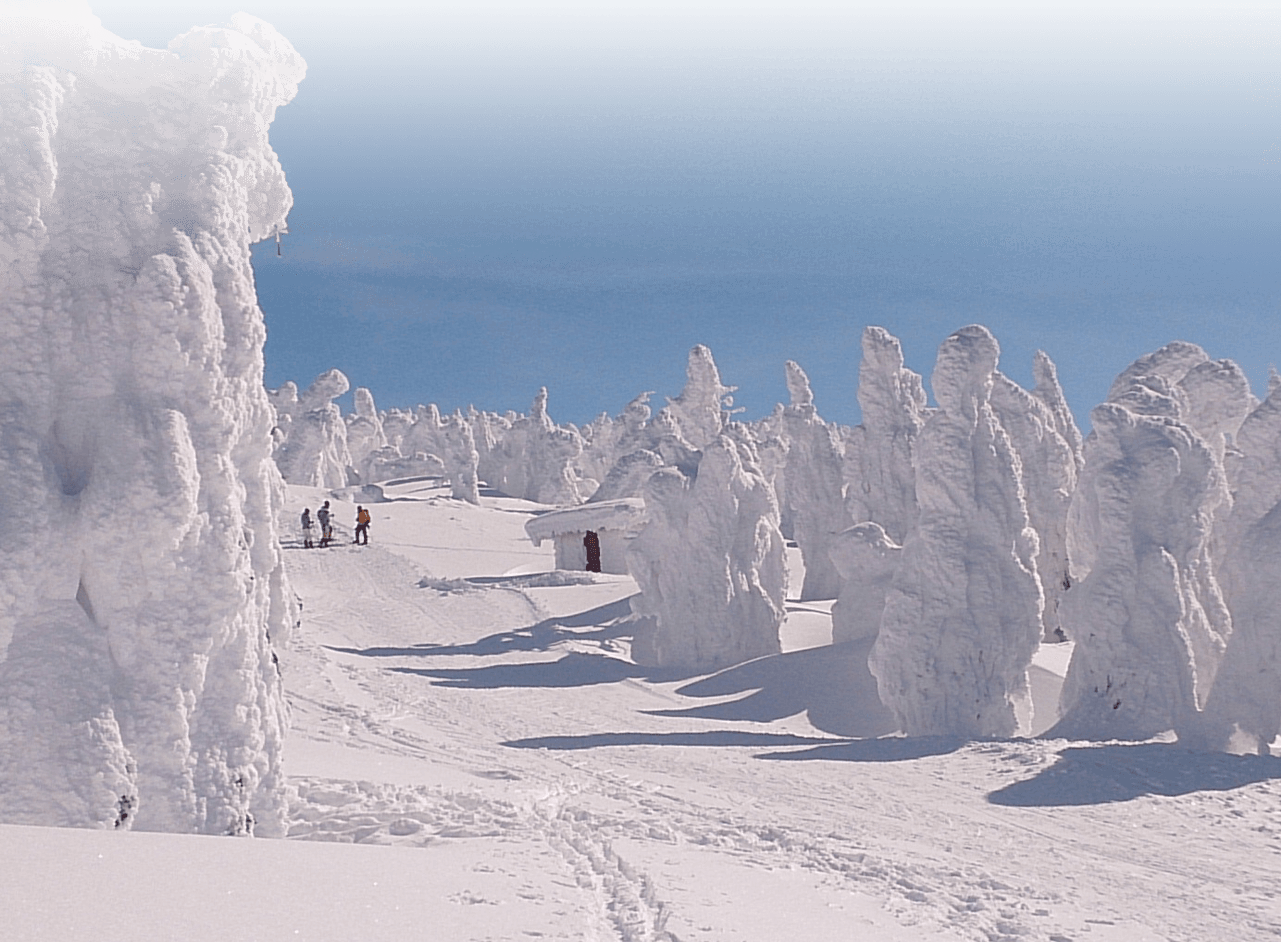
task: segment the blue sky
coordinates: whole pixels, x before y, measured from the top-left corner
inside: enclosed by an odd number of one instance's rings
[[[243,8],[278,26],[310,64],[297,100],[279,112],[272,137],[296,196],[282,258],[266,243],[254,251],[258,290],[269,328],[266,381],[273,386],[338,366],[386,407],[423,402],[525,412],[539,385],[548,385],[553,418],[582,423],[604,409],[614,414],[639,391],[680,392],[687,348],[705,342],[750,419],[785,397],[783,361],[795,358],[809,373],[824,416],[854,423],[861,328],[879,323],[902,338],[910,366],[928,375],[941,339],[964,323],[986,323],[1003,343],[1002,369],[1026,384],[1037,347],[1051,354],[1080,421],[1131,359],[1175,338],[1241,362],[1260,393],[1281,351],[1281,10],[1273,3],[1019,3],[786,4],[541,3],[452,5],[371,3],[124,3],[91,4],[108,29],[150,45]]]

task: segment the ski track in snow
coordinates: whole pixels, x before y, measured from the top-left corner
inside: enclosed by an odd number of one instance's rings
[[[635,583],[610,576],[560,587],[493,574],[420,582],[427,572],[376,544],[358,549],[342,543],[326,551],[286,550],[287,565],[303,606],[301,631],[281,661],[294,714],[291,746],[318,754],[291,778],[290,839],[421,846],[467,841],[555,850],[568,901],[595,909],[584,915],[582,938],[636,940],[729,939],[705,919],[689,919],[676,901],[683,892],[634,860],[667,854],[697,882],[699,862],[715,858],[739,868],[808,873],[826,887],[873,897],[910,938],[1084,940],[1268,939],[1280,937],[1281,760],[1192,754],[1163,743],[1104,745],[1058,741],[857,740],[816,729],[803,713],[766,720],[742,708],[755,690],[712,700],[679,692],[696,678],[662,678],[627,661],[628,639],[617,626]],[[334,749],[372,767],[367,779],[321,775]],[[437,542],[456,503],[423,500],[419,512],[435,512]],[[508,503],[487,513],[510,531],[524,520]],[[722,719],[670,714],[720,703]],[[397,782],[380,782],[376,760],[390,762]],[[461,909],[487,902],[479,895],[458,899]]]

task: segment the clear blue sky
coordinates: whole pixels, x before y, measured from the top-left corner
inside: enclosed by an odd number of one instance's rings
[[[272,135],[296,198],[282,259],[266,243],[254,251],[259,297],[268,322],[267,384],[340,368],[386,407],[424,402],[526,412],[537,386],[548,385],[553,418],[581,423],[647,389],[679,393],[687,348],[705,342],[752,419],[786,396],[783,361],[794,358],[809,372],[823,416],[853,424],[861,328],[873,322],[902,337],[910,366],[928,375],[940,340],[964,323],[986,323],[1003,343],[1002,369],[1027,384],[1034,349],[1050,353],[1080,421],[1131,359],[1175,338],[1193,341],[1244,365],[1259,393],[1281,351],[1281,5],[1274,2],[954,3],[841,4],[771,3],[526,3],[420,4],[311,2],[92,2],[108,29],[155,46],[193,25],[224,20],[239,7],[277,25],[309,62],[297,100],[280,111]]]

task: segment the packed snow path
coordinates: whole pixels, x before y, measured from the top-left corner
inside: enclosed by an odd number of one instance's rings
[[[305,550],[286,532],[285,561],[303,605],[301,628],[281,658],[294,721],[286,752],[291,798],[289,842],[0,827],[7,879],[0,885],[6,940],[181,938],[188,942],[234,939],[529,940],[712,942],[998,940],[1137,942],[1276,939],[1281,933],[1281,759],[1191,753],[1163,743],[1127,744],[909,739],[893,736],[859,645],[827,646],[829,602],[790,602],[782,653],[708,676],[664,677],[630,663],[624,618],[635,584],[624,576],[550,572],[552,549],[530,546],[522,525],[539,506],[486,494],[474,507],[429,481],[387,487],[388,502],[374,503],[370,547],[350,545],[355,505],[336,500],[339,542],[327,550]],[[287,523],[329,495],[320,489],[290,487]],[[1053,671],[1036,666],[1032,684],[1042,702],[1056,694]],[[1050,650],[1037,660],[1062,674],[1066,652]]]

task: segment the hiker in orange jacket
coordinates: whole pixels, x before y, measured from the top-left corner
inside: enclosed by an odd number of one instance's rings
[[[355,532],[355,543],[368,545],[368,530],[371,519],[368,510],[358,505]]]

